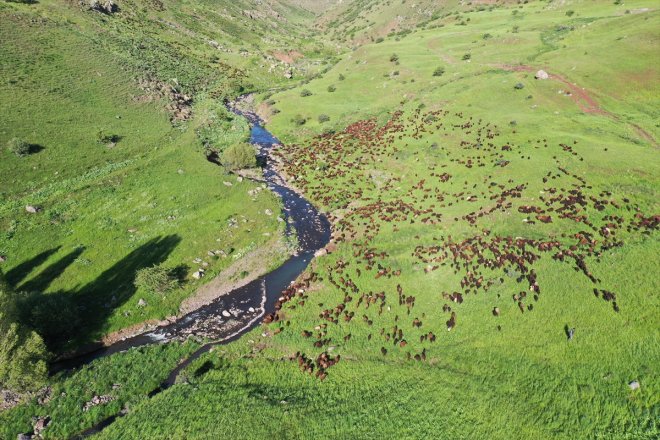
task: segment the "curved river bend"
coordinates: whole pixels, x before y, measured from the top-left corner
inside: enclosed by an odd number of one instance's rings
[[[190,336],[199,335],[213,340],[204,345],[171,372],[165,382],[151,393],[150,397],[173,385],[180,371],[200,356],[215,346],[236,340],[260,324],[266,314],[275,311],[275,304],[282,292],[305,270],[317,251],[324,247],[330,240],[331,228],[328,219],[299,194],[287,187],[283,179],[278,173],[273,162],[269,160],[269,151],[280,142],[262,126],[262,121],[255,113],[238,110],[233,103],[227,107],[233,112],[248,119],[251,126],[250,142],[258,148],[259,162],[263,164],[263,180],[271,191],[281,198],[287,235],[297,234],[298,250],[280,267],[240,288],[218,298],[211,303],[182,317],[173,323],[121,341],[83,356],[59,362],[54,366],[55,371],[78,367],[99,358],[135,347],[186,339]],[[86,437],[100,431],[114,421],[117,416],[113,416],[82,433],[79,437]]]

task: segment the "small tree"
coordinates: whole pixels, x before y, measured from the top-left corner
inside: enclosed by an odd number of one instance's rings
[[[257,165],[255,149],[250,144],[244,143],[239,143],[231,146],[223,152],[221,161],[224,166],[230,170],[235,170],[253,168]]]
[[[445,68],[441,66],[435,69],[433,73],[433,76],[438,77],[444,75],[445,71]]]
[[[16,155],[16,156],[21,157],[28,156],[31,152],[31,148],[30,144],[23,140],[18,138],[12,138],[7,144],[7,149]]]

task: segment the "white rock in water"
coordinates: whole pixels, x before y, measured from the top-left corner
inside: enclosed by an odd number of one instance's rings
[[[255,312],[255,309],[252,307],[251,307],[247,310],[251,313]]]
[[[231,317],[231,315],[228,311],[224,310],[223,309],[222,314],[225,317]]]
[[[549,74],[543,70],[540,70],[536,73],[535,78],[538,79],[545,80],[549,78]]]

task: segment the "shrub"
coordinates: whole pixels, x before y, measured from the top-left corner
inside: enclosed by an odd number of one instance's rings
[[[300,96],[303,97],[307,97],[312,95],[312,92],[307,89],[303,89],[300,93]]]
[[[392,54],[390,57],[390,62],[397,62],[399,60],[399,56],[396,54]]]
[[[239,143],[231,146],[223,152],[221,161],[224,166],[230,170],[237,170],[241,169],[252,168],[257,165],[255,148],[251,145],[246,143]]]
[[[566,10],[566,16],[570,17],[574,15],[575,13],[576,12],[572,10],[568,10],[567,12]]]
[[[16,296],[4,281],[0,272],[0,388],[5,388],[16,391],[36,390],[46,382],[48,371],[47,362],[49,355],[42,339],[35,331],[17,322],[18,309],[16,302]]]
[[[485,33],[484,35],[483,33],[482,39],[485,40],[492,38],[492,35],[489,33]]]
[[[31,145],[25,141],[17,138],[12,138],[7,144],[7,148],[13,153],[17,156],[22,157],[29,155],[31,152]]]
[[[375,43],[382,43],[384,40],[384,38],[382,37],[378,37],[375,41]]]
[[[343,74],[339,74],[339,78],[338,76],[339,81],[343,81],[345,80],[345,76]]]
[[[520,83],[518,83],[513,87],[517,90],[520,90],[524,88],[524,84]]]
[[[291,119],[291,122],[299,126],[305,125],[306,121],[307,122],[306,118],[299,114],[298,114]]]
[[[328,85],[327,91],[331,93],[335,92],[336,91],[336,87],[334,85],[330,85],[329,87]]]
[[[330,121],[330,117],[329,116],[325,114],[322,114],[318,116],[318,119],[319,123],[324,123]]]
[[[134,284],[138,288],[143,289],[152,293],[164,294],[179,286],[179,279],[170,271],[160,266],[155,266],[141,269],[137,272]]]
[[[104,131],[105,130],[100,130],[97,134],[97,142],[104,145],[111,144],[119,142],[120,138],[120,136],[115,134],[109,134]]]
[[[441,66],[435,69],[433,73],[433,76],[438,77],[444,75],[445,71],[445,68]]]
[[[469,53],[467,53],[462,56],[462,60],[470,60],[471,58],[471,54]]]

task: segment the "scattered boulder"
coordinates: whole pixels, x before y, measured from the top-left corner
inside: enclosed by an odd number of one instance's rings
[[[106,14],[110,15],[118,11],[118,7],[113,0],[89,0],[89,9],[97,11]]]
[[[636,390],[640,388],[640,384],[639,381],[635,380],[630,382],[629,383],[628,385],[631,390]]]
[[[17,440],[30,440],[33,438],[32,435],[23,433],[19,434],[18,433]]]
[[[201,279],[204,275],[205,273],[204,269],[202,269],[200,268],[199,270],[194,273],[193,273],[192,277],[197,280]]]
[[[0,255],[0,263],[2,263],[6,261],[7,261],[7,257],[3,255]]]
[[[87,412],[88,411],[95,406],[104,405],[116,399],[112,396],[106,395],[100,395],[102,396],[95,395],[90,401],[86,402],[83,406],[83,411]]]
[[[231,317],[231,315],[228,311],[224,310],[223,309],[222,314],[225,317]]]
[[[31,213],[29,214],[34,214],[38,213],[42,211],[42,208],[38,206],[31,205],[27,205],[25,208],[26,212]]]
[[[549,74],[545,71],[543,70],[539,70],[535,75],[535,79],[543,80],[547,80],[549,78]]]
[[[271,216],[273,215],[273,211],[271,209],[267,209],[264,211],[266,215]]]
[[[33,418],[34,426],[33,424],[33,429],[34,435],[40,437],[40,433],[48,426],[51,420],[49,416],[40,416],[42,417],[37,417]]]
[[[137,304],[138,307],[144,307],[148,304],[147,303],[144,299],[140,298]]]

